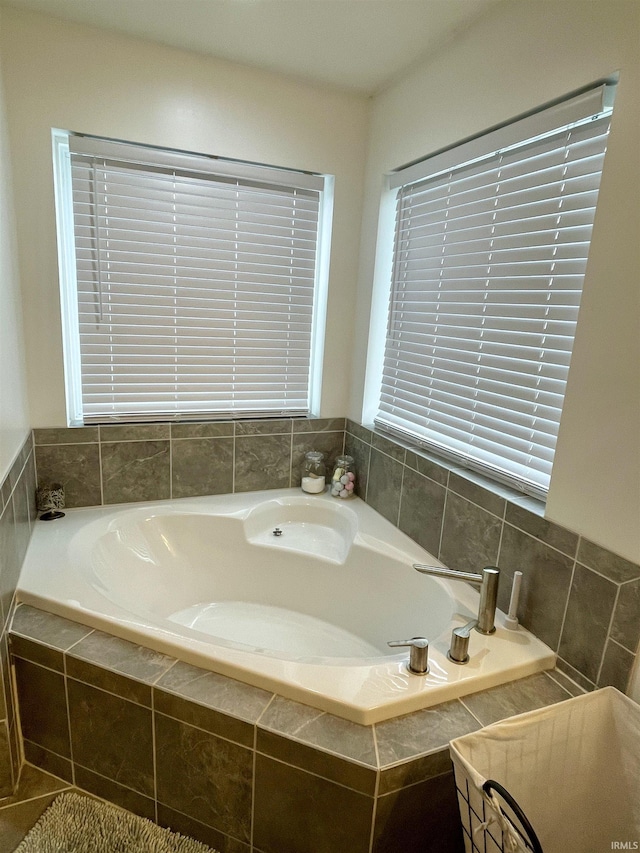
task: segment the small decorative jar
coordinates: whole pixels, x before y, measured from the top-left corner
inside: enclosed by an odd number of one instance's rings
[[[337,456],[331,482],[331,496],[346,499],[355,495],[355,484],[356,478],[354,461],[353,457],[347,455]]]
[[[324,454],[318,451],[309,451],[305,455],[302,472],[301,488],[305,492],[312,494],[324,493],[326,480],[326,471],[324,459]]]
[[[59,483],[40,483],[36,491],[36,507],[38,512],[42,513],[40,520],[48,521],[64,517],[65,513],[61,512],[65,505],[65,497],[64,486]]]

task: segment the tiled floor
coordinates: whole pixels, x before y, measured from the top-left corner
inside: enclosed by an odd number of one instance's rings
[[[13,796],[0,800],[0,853],[12,853],[45,810],[60,792],[66,790],[75,790],[68,783],[25,763],[22,769],[18,788]]]

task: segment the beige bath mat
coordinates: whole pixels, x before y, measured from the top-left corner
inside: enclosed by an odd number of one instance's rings
[[[60,794],[34,826],[16,849],[15,853],[142,853],[216,853],[211,848],[199,842],[158,826],[150,821],[106,803],[73,793]]]

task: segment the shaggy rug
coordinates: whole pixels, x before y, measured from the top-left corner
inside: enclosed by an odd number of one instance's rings
[[[73,793],[62,793],[52,803],[16,849],[15,853],[141,853],[216,853],[211,848],[193,839],[160,827],[148,820],[101,801]]]

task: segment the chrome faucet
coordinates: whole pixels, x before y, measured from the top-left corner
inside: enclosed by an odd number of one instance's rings
[[[472,620],[464,626],[453,629],[451,639],[451,644],[447,656],[450,661],[457,664],[466,664],[469,660],[468,650],[471,630],[477,626],[477,620]]]
[[[495,614],[497,603],[498,582],[500,573],[498,567],[485,567],[480,574],[460,572],[444,568],[419,564],[414,564],[413,568],[422,573],[438,577],[469,582],[481,586],[479,607],[477,621],[473,626],[478,631],[483,634],[492,634],[495,630]]]
[[[429,654],[429,644],[427,639],[423,637],[415,637],[410,640],[400,641],[390,641],[386,644],[391,647],[410,647],[410,658],[406,668],[412,673],[418,675],[427,675],[429,671],[428,652]]]

